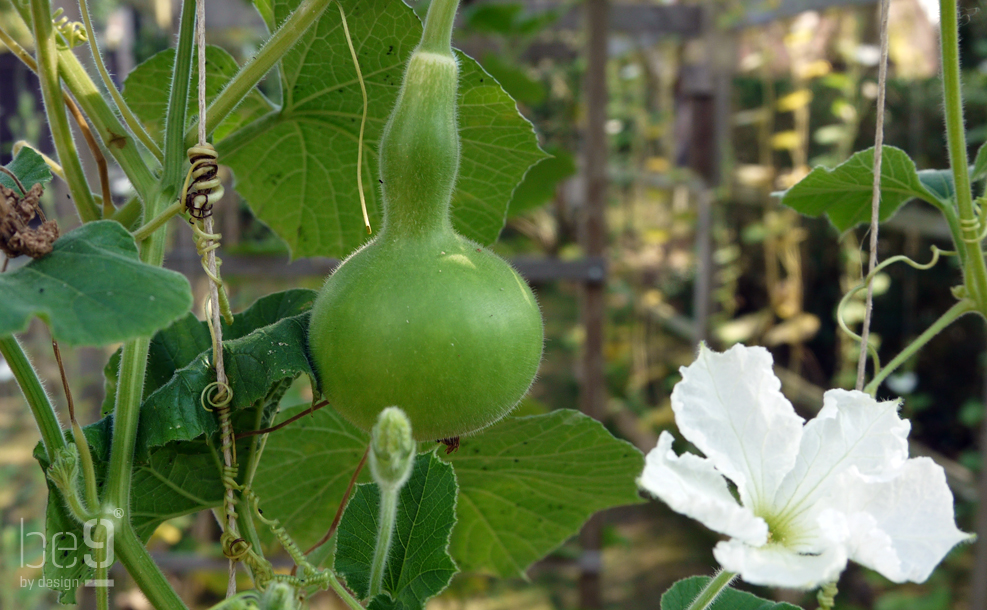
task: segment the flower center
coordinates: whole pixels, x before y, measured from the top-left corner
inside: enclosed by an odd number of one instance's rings
[[[792,518],[793,515],[786,513],[773,513],[766,511],[759,511],[754,513],[766,521],[769,530],[768,537],[768,544],[777,544],[789,548],[793,548],[803,541],[806,533],[799,527],[797,520]]]

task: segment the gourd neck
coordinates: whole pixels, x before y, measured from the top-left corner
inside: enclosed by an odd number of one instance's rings
[[[451,36],[458,0],[433,0],[429,9],[421,42],[410,58],[396,103],[382,136],[380,150],[380,172],[384,204],[384,220],[380,236],[418,235],[451,229],[449,207],[458,174],[460,147],[457,119],[457,99],[458,65],[451,47]]]
[[[430,4],[425,23],[422,38],[417,50],[425,51],[452,56],[451,39],[455,16],[458,8],[459,0],[433,0]]]

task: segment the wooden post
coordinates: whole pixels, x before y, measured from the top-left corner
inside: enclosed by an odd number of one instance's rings
[[[587,69],[585,80],[586,120],[583,158],[586,193],[581,223],[580,240],[586,257],[599,257],[604,254],[607,237],[606,217],[607,189],[607,139],[605,129],[608,93],[606,79],[609,7],[607,0],[587,0],[585,13],[587,34]],[[606,393],[603,358],[606,284],[602,271],[598,281],[583,282],[581,318],[585,334],[582,357],[580,407],[583,412],[599,420],[605,413]],[[580,558],[580,607],[587,610],[602,608],[601,576],[602,562],[601,552],[603,519],[601,514],[596,514],[584,527],[581,533],[582,554]]]

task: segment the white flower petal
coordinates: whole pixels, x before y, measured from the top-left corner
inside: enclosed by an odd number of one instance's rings
[[[884,574],[898,574],[901,569],[901,564],[890,536],[878,527],[876,519],[868,513],[858,512],[850,515],[834,510],[824,510],[819,517],[819,525],[825,533],[844,545],[848,557],[858,563],[871,567]]]
[[[802,433],[802,419],[796,415],[791,404],[780,392],[780,382],[772,370],[773,361],[769,352],[762,347],[746,347],[739,344],[722,354],[713,352],[702,345],[697,359],[691,366],[680,369],[684,379],[676,385],[671,397],[672,406],[679,430],[712,461],[716,468],[736,484],[744,505],[755,510],[759,505],[772,500],[782,479],[794,465]]]
[[[910,423],[898,417],[898,401],[878,402],[865,392],[838,390],[825,392],[823,407],[815,418],[805,425],[795,466],[782,483],[773,503],[778,510],[803,512],[813,508],[820,509],[819,501],[840,490],[831,488],[833,479],[852,466],[867,477],[888,479],[908,460],[907,436],[910,430]]]
[[[953,498],[946,482],[944,471],[929,458],[913,458],[905,463],[896,477],[888,481],[869,482],[858,473],[851,471],[843,477],[846,482],[844,511],[848,516],[850,527],[850,540],[859,543],[849,545],[849,558],[879,572],[894,582],[924,582],[942,559],[955,545],[972,537],[956,528],[953,509]],[[890,542],[897,562],[889,560],[886,553],[879,553],[868,548],[868,542],[878,540],[879,534],[862,531],[866,527],[876,527]],[[871,520],[864,519],[860,512],[870,516]]]
[[[847,557],[841,545],[835,545],[821,549],[815,554],[800,554],[780,545],[770,544],[757,548],[746,545],[738,541],[731,540],[718,543],[714,549],[714,556],[725,570],[739,573],[744,580],[752,584],[798,589],[811,589],[836,580],[846,565]]]
[[[764,520],[756,516],[749,510],[738,504],[729,491],[726,480],[714,467],[711,461],[689,453],[677,457],[672,449],[673,436],[666,431],[661,434],[656,448],[647,453],[645,469],[638,481],[639,486],[665,502],[675,511],[693,518],[715,531],[757,545],[765,544],[767,538],[768,528]]]

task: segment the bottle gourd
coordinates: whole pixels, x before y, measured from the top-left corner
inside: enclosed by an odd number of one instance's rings
[[[460,154],[456,112],[458,67],[451,45],[451,33],[458,0],[432,0],[421,42],[410,58],[395,107],[383,133],[379,150],[384,212],[383,225],[376,238],[347,258],[327,280],[314,305],[309,332],[309,347],[322,392],[339,413],[358,426],[369,431],[384,408],[399,405],[409,416],[416,441],[453,438],[486,427],[511,411],[531,386],[542,355],[543,327],[539,308],[529,287],[504,260],[455,232],[450,221],[450,203],[457,176]]]

